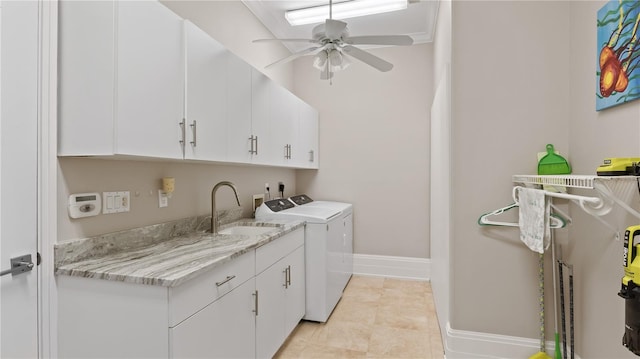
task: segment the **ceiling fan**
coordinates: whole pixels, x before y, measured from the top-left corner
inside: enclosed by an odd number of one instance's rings
[[[345,69],[350,63],[348,56],[353,57],[378,70],[384,72],[390,71],[394,65],[383,59],[353,45],[383,45],[404,46],[413,45],[413,39],[407,35],[385,35],[349,36],[346,22],[333,19],[333,1],[329,0],[329,16],[324,23],[316,26],[312,29],[311,39],[259,39],[252,42],[300,42],[313,44],[314,45],[268,65],[264,68],[268,68],[285,63],[306,55],[316,55],[314,59],[314,66],[321,71],[321,80],[331,80],[334,72]]]

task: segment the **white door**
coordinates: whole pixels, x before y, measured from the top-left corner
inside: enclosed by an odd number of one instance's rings
[[[38,1],[0,1],[0,195],[0,270],[5,271],[11,268],[10,259],[30,254],[34,262],[37,255],[37,211],[38,117]],[[0,347],[0,358],[38,358],[37,270],[32,270],[19,274],[7,274],[0,277],[0,306],[1,310]]]

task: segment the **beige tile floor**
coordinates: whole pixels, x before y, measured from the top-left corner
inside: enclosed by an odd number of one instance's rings
[[[444,354],[430,283],[424,282],[372,277],[354,276],[347,286],[342,298],[326,323],[302,321],[296,328],[274,357],[279,359],[303,358],[443,358]]]

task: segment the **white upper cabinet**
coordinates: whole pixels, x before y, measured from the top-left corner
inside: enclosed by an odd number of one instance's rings
[[[274,96],[271,126],[271,135],[273,142],[273,149],[276,153],[275,158],[277,164],[289,166],[295,164],[293,151],[295,151],[297,146],[298,123],[297,104],[298,99],[285,88],[278,86],[274,88]]]
[[[185,21],[186,80],[185,89],[185,118],[186,122],[185,159],[220,161],[226,160],[227,148],[227,89],[226,80],[227,60],[229,53],[224,47],[199,28],[189,21]]]
[[[182,19],[160,3],[144,1],[122,1],[117,3],[118,10],[117,53],[117,153],[167,158],[182,158],[180,123],[183,117],[183,96],[184,80]]]
[[[251,83],[252,73],[252,69],[250,65],[235,55],[230,53],[228,57],[226,81],[227,93],[227,160],[231,162],[246,163],[250,163],[254,154],[258,151],[259,140],[255,139],[252,133],[251,124],[251,101],[252,87]]]
[[[110,155],[115,153],[114,132],[114,71],[115,67],[114,56],[115,42],[114,15],[114,2],[61,1],[59,5],[59,87],[58,94],[59,98],[58,153],[63,156],[96,155]]]
[[[317,169],[318,167],[319,150],[318,145],[318,112],[308,104],[300,100],[297,105],[298,105],[299,132],[298,137],[298,144],[296,148],[296,167],[309,168]]]
[[[184,20],[157,1],[82,1],[64,0],[59,3],[59,156],[113,156],[195,160],[318,169],[317,112],[301,100],[232,53],[191,22]]]
[[[183,84],[184,80],[182,19],[158,2],[141,1],[113,2],[86,2],[64,1],[60,5],[60,100],[61,102],[59,155],[111,155],[115,154],[176,159],[183,157],[180,126],[183,116]]]
[[[277,164],[272,150],[271,149],[274,142],[273,135],[270,131],[270,124],[272,120],[271,112],[273,107],[277,105],[273,99],[273,93],[276,86],[274,82],[256,69],[252,69],[252,82],[251,103],[252,119],[251,124],[252,134],[256,140],[255,152],[252,158],[253,163],[269,165],[273,165]]]

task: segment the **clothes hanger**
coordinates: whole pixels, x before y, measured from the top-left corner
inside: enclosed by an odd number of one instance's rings
[[[482,226],[500,226],[519,227],[519,222],[511,222],[493,221],[488,217],[499,215],[512,209],[520,207],[518,203],[512,203],[512,204],[485,214],[481,215],[478,220],[478,224]],[[558,228],[562,228],[566,227],[567,223],[572,221],[557,214],[552,213],[550,216],[550,228],[554,229]]]

